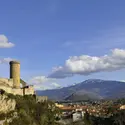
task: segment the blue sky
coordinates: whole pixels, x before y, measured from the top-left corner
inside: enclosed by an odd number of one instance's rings
[[[88,55],[92,57],[94,56],[98,57],[110,54],[112,50],[116,48],[120,49],[125,50],[125,0],[103,0],[105,1],[97,0],[40,0],[19,0],[21,1],[13,0],[0,0],[0,34],[8,38],[8,42],[14,43],[14,46],[9,48],[5,47],[0,47],[0,59],[7,58],[18,59],[21,63],[21,77],[27,81],[36,77],[41,78],[40,76],[48,76],[48,74],[51,74],[53,67],[64,66],[66,60],[68,60],[70,56],[75,56]],[[71,77],[67,77],[62,79],[55,78],[57,79],[53,81],[61,86],[65,86],[91,78],[95,78],[119,80],[125,80],[125,71],[124,66],[119,70],[107,71],[102,71],[93,73],[86,76],[86,75],[77,73]],[[1,63],[0,66],[0,77],[9,77],[9,65]],[[45,84],[42,81],[38,83],[36,88],[40,88],[42,86],[46,88],[49,86],[53,88],[51,85],[51,80],[46,80]]]

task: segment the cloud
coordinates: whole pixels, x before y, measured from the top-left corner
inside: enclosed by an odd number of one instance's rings
[[[122,80],[120,81],[125,83],[125,80]]]
[[[107,71],[108,72],[117,70],[125,68],[125,50],[121,49],[113,49],[109,55],[100,56],[102,57],[92,56],[87,55],[75,56],[71,57],[67,60],[65,62],[64,66],[61,66],[53,68],[52,73],[47,77],[52,78],[63,78],[70,77],[74,75],[89,75],[93,73],[102,72]]]
[[[45,76],[37,76],[32,78],[31,78],[28,83],[33,84],[36,90],[44,90],[51,89],[60,88],[61,86],[60,85],[56,83],[56,79],[52,78],[48,78]]]
[[[34,83],[37,84],[47,82],[51,79],[47,79],[47,77],[43,76],[35,76],[37,77],[32,77],[34,78],[30,79],[30,83]]]
[[[7,57],[9,58],[6,58],[0,59],[0,64],[4,64],[8,63],[13,60],[14,60],[14,59]]]
[[[57,88],[62,86],[60,86],[60,85],[55,82],[50,85],[52,85]]]
[[[15,46],[13,43],[9,42],[6,36],[4,35],[0,35],[0,48],[10,48]]]

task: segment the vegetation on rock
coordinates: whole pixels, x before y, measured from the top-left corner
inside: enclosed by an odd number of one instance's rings
[[[3,115],[3,114],[1,115],[5,117],[3,118],[8,120],[6,120],[6,124],[11,125],[55,125],[57,124],[56,121],[58,118],[57,118],[60,113],[60,111],[57,107],[56,108],[54,103],[50,101],[42,102],[38,102],[36,101],[36,97],[31,95],[27,96],[29,95],[23,96],[19,96],[17,95],[15,96],[11,94],[7,94],[8,98],[11,99],[15,100],[16,102],[16,106],[14,111]]]

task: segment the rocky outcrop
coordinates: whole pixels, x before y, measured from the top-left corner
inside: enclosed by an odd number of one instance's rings
[[[0,95],[0,114],[5,113],[3,114],[8,113],[9,113],[9,112],[14,110],[16,105],[16,101],[13,99],[8,98],[8,96],[4,95]]]

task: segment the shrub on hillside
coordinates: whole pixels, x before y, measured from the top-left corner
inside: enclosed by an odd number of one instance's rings
[[[10,95],[7,97],[12,98],[16,100],[16,107],[15,111],[16,111],[18,115],[17,117],[13,119],[11,123],[8,124],[11,125],[56,125],[56,122],[55,122],[57,118],[56,118],[58,113],[59,115],[60,111],[57,107],[56,108],[54,103],[50,101],[45,102],[41,102],[37,103],[36,100],[37,99],[33,96],[27,96],[21,97],[23,96],[16,96]]]

